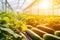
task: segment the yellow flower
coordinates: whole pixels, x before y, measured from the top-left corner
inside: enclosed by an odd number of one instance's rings
[[[27,30],[27,26],[26,25],[22,25],[24,26],[21,26],[21,31],[23,32]]]
[[[3,20],[5,20],[7,22],[11,21],[10,20],[8,17],[4,17]]]
[[[20,26],[20,22],[15,22],[16,26]]]
[[[0,21],[2,19],[0,16]]]
[[[14,22],[15,25],[14,28],[19,28],[20,26],[20,22],[18,21],[19,22]]]

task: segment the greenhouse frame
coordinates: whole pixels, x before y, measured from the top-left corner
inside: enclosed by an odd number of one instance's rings
[[[0,0],[0,40],[60,40],[60,0]]]

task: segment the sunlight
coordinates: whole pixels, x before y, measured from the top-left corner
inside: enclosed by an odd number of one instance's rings
[[[52,5],[53,4],[47,1],[42,1],[39,5],[40,8],[42,9],[46,9],[51,7]]]

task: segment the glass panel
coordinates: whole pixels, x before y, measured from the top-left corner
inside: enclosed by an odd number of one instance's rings
[[[14,10],[19,9],[22,10],[32,3],[34,0],[12,0],[8,0],[9,3]],[[19,1],[19,3],[17,2]],[[20,8],[21,8],[22,9],[20,9]]]
[[[0,1],[0,11],[2,11],[2,5],[1,0]]]

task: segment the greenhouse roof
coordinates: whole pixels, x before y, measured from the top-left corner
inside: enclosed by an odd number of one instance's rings
[[[29,6],[34,0],[7,0],[7,1],[11,6],[13,9],[14,10],[18,9],[22,10]],[[3,1],[1,0],[0,0],[0,4],[1,4],[1,2]],[[2,8],[0,6],[0,9]],[[4,1],[6,0],[3,0]],[[1,6],[3,5],[1,5],[0,5]]]
[[[13,9],[14,11],[25,12],[25,13],[38,13],[38,14],[44,13],[44,14],[46,13],[47,15],[49,12],[51,15],[52,13],[57,13],[60,14],[60,0],[7,0],[8,3],[7,4],[10,6],[11,9]],[[6,0],[0,0],[0,11],[3,11],[3,5],[6,7],[6,5],[3,4],[2,6],[2,1],[5,2]],[[6,8],[5,9],[6,9]],[[9,9],[8,10],[9,10]]]

